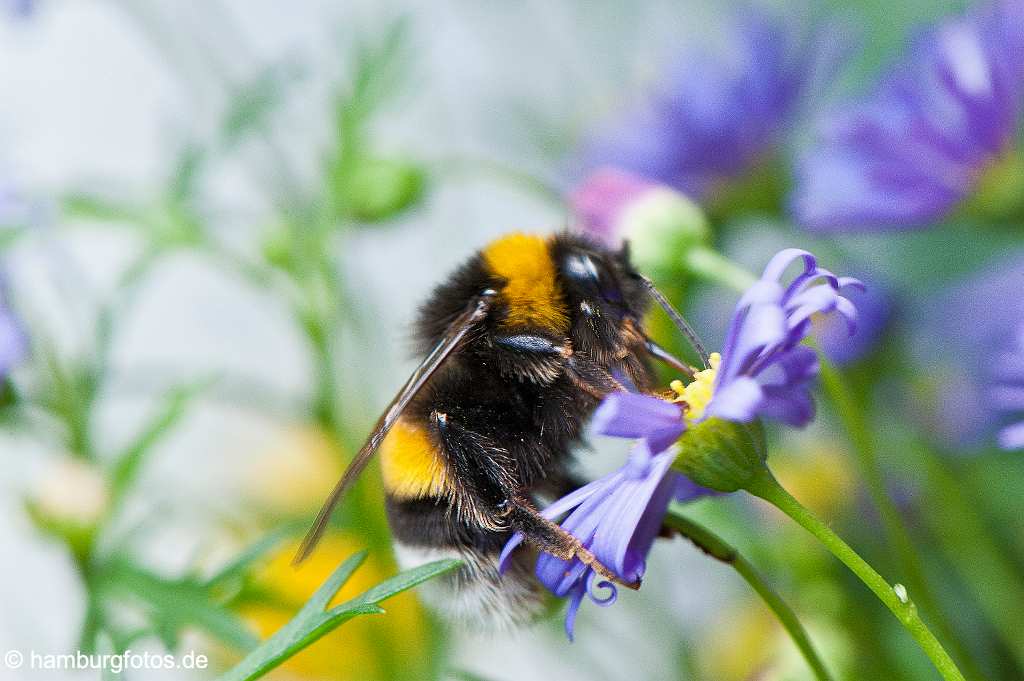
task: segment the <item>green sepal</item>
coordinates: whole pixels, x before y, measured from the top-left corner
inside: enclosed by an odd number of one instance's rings
[[[766,467],[766,444],[763,426],[759,420],[748,423],[738,423],[718,418],[711,418],[688,428],[677,442],[677,455],[672,467],[700,485],[721,492],[733,492],[743,488]]]

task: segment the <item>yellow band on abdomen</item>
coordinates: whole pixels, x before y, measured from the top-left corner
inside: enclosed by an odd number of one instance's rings
[[[446,496],[448,489],[448,470],[440,453],[424,428],[400,418],[382,443],[380,449],[384,488],[391,496],[401,499],[410,499]]]

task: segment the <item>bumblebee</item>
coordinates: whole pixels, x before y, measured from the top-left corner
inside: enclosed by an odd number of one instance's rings
[[[499,239],[473,255],[430,295],[419,314],[415,332],[423,360],[384,413],[324,505],[295,558],[300,561],[309,554],[324,531],[334,507],[379,449],[387,512],[398,560],[405,568],[447,556],[463,560],[463,568],[428,585],[444,593],[423,594],[449,616],[479,625],[512,625],[530,620],[543,606],[543,597],[529,567],[536,553],[519,552],[512,567],[502,576],[497,571],[498,554],[513,532],[522,532],[529,546],[565,559],[578,558],[604,577],[622,585],[621,580],[560,526],[538,514],[538,500],[557,498],[579,487],[570,472],[571,452],[591,412],[610,391],[625,389],[646,390],[653,381],[650,359],[660,359],[685,372],[690,370],[647,337],[641,322],[652,298],[674,313],[650,282],[631,267],[627,248],[612,250],[578,234],[563,233],[548,237],[516,233]]]

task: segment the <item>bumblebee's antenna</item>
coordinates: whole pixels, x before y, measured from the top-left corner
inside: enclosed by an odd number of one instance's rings
[[[645,276],[639,275],[650,294],[668,315],[676,326],[686,337],[693,348],[699,355],[705,369],[710,368],[709,356],[702,342],[696,333],[681,314],[677,311],[663,294],[659,291],[651,280]]]

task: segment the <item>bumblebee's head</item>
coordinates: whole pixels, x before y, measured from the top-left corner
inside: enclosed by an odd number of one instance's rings
[[[649,303],[649,297],[641,279],[631,265],[626,248],[614,251],[578,235],[560,234],[550,241],[550,252],[558,272],[558,277],[570,321],[569,334],[575,348],[588,354],[605,366],[612,366],[623,359],[625,351],[634,356],[642,345],[642,319]]]
[[[630,265],[626,251],[612,251],[579,235],[562,234],[552,237],[514,234],[493,242],[481,252],[482,263],[497,294],[497,302],[489,323],[492,343],[509,353],[510,360],[502,366],[536,381],[557,374],[556,349],[563,348],[570,353],[579,353],[605,367],[626,363],[639,352],[642,345],[641,319],[647,305],[647,295],[641,281]],[[632,375],[637,367],[626,367]]]
[[[438,287],[422,309],[419,325],[422,352],[427,352],[448,330],[448,326],[483,290],[494,290],[494,301],[478,333],[474,333],[466,348],[480,362],[520,380],[546,384],[561,374],[567,358],[598,363],[605,370],[621,370],[637,384],[645,383],[643,316],[649,301],[643,282],[630,265],[626,250],[613,251],[580,235],[563,233],[552,237],[514,233],[494,241],[459,268],[445,283]]]

